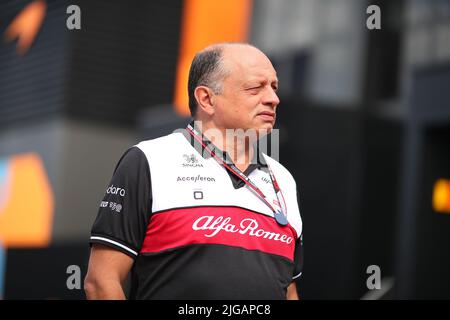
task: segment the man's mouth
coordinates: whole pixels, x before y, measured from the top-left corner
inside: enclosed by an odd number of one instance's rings
[[[267,121],[274,121],[275,119],[275,113],[273,113],[275,112],[266,111],[258,113],[258,116]]]

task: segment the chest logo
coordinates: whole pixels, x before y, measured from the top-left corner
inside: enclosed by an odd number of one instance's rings
[[[203,164],[200,163],[195,154],[189,154],[191,155],[185,154],[183,154],[184,161],[183,166],[184,167],[203,167]]]
[[[203,231],[205,237],[213,237],[222,232],[229,233],[235,233],[252,237],[260,237],[274,241],[290,244],[294,240],[293,237],[275,232],[265,230],[261,228],[256,220],[249,218],[243,219],[239,222],[235,224],[230,217],[225,217],[221,216],[217,217],[211,216],[203,216],[195,220],[191,228],[196,231]]]

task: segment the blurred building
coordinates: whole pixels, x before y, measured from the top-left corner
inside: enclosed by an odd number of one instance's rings
[[[280,160],[295,175],[300,195],[300,207],[304,224],[305,264],[303,276],[298,282],[301,297],[305,299],[356,299],[373,296],[384,298],[450,298],[450,216],[432,207],[433,187],[438,179],[450,179],[450,40],[450,2],[443,0],[362,1],[358,0],[269,0],[245,1],[246,7],[233,7],[234,15],[241,17],[242,28],[233,34],[226,34],[227,24],[211,22],[212,36],[187,32],[192,10],[185,1],[65,1],[47,0],[42,24],[31,46],[25,54],[18,53],[15,43],[0,43],[0,240],[4,243],[0,258],[0,290],[5,298],[83,298],[82,290],[69,290],[66,285],[68,265],[78,265],[85,274],[89,250],[87,241],[92,223],[116,163],[127,148],[141,140],[171,132],[189,120],[173,107],[177,81],[182,62],[197,39],[248,40],[269,54],[278,73],[281,103],[277,119],[281,134]],[[33,0],[19,0],[0,3],[0,34],[4,34],[11,23]],[[379,265],[383,284],[380,291],[368,293],[366,272],[369,265]],[[66,26],[67,6],[77,4],[81,10],[81,30],[69,30]],[[368,5],[378,5],[381,10],[381,30],[367,30]],[[204,0],[196,0],[195,5],[208,6]],[[31,227],[22,227],[23,220],[30,220]],[[18,214],[21,218],[6,218]]]

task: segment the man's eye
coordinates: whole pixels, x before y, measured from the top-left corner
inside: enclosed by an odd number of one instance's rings
[[[251,87],[253,88],[249,88],[247,91],[248,93],[252,95],[256,95],[260,93],[261,89],[261,87]]]

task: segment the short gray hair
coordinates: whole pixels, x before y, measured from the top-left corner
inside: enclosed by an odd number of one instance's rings
[[[203,50],[197,53],[192,62],[189,72],[188,86],[189,108],[192,116],[194,117],[197,110],[198,104],[194,94],[195,90],[198,86],[205,86],[211,88],[215,94],[221,93],[222,87],[222,81],[227,74],[222,64],[223,45],[214,45]]]

